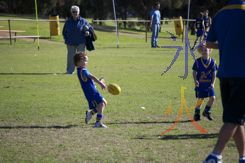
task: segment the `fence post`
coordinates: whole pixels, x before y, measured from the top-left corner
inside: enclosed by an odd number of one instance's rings
[[[147,44],[147,34],[148,28],[148,24],[149,23],[145,22],[145,30],[146,28],[145,33],[145,41]]]
[[[186,21],[183,21],[184,23],[182,34],[182,44],[184,40],[184,37],[187,37],[183,35],[185,34],[185,29]],[[187,28],[187,30],[188,30],[188,29]]]
[[[11,19],[8,19],[9,34],[10,44],[11,46],[12,44],[11,29],[10,20]]]

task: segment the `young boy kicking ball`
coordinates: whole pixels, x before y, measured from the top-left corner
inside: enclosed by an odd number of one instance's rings
[[[195,110],[195,113],[193,119],[196,121],[202,120],[200,118],[200,109],[201,105],[203,102],[204,98],[209,98],[208,102],[207,103],[203,112],[203,116],[207,118],[209,120],[213,120],[213,118],[211,115],[211,108],[214,102],[215,98],[214,85],[215,85],[216,75],[217,66],[215,62],[215,60],[210,57],[211,49],[206,48],[206,44],[201,44],[198,49],[198,51],[201,55],[201,57],[195,60],[195,62],[192,67],[193,71],[193,77],[195,85],[196,96],[198,99]]]
[[[96,120],[94,127],[97,128],[107,128],[107,126],[101,122],[101,121],[103,117],[103,111],[105,107],[107,104],[106,100],[104,99],[97,89],[94,83],[95,82],[100,85],[102,89],[106,89],[106,85],[89,72],[87,68],[86,69],[88,62],[88,57],[86,53],[84,52],[77,52],[74,57],[74,63],[77,68],[77,75],[84,93],[89,105],[89,109],[86,113],[85,121],[86,125],[91,119],[93,115],[97,113]]]

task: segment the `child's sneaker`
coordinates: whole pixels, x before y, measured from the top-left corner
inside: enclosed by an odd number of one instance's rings
[[[212,121],[213,119],[213,117],[212,117],[210,112],[207,112],[203,111],[203,116],[207,118],[208,120]]]
[[[193,117],[194,120],[196,121],[200,121],[201,119],[200,118],[200,114],[199,113],[195,113]]]
[[[222,163],[222,157],[219,158],[215,156],[212,154],[210,154],[205,160],[203,163]]]
[[[95,123],[94,128],[107,128],[107,126],[101,122],[99,121]]]
[[[85,123],[88,124],[88,123],[92,118],[92,114],[93,116],[92,111],[87,110],[85,116]]]

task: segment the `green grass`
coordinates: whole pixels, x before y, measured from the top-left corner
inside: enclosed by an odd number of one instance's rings
[[[87,104],[76,75],[64,75],[66,63],[66,48],[61,40],[56,41],[40,40],[40,51],[36,49],[36,44],[26,40],[19,40],[12,46],[8,45],[8,41],[0,40],[0,100],[0,162],[172,162],[201,162],[212,149],[216,141],[219,129],[222,124],[222,110],[218,82],[216,84],[217,100],[213,108],[214,121],[210,122],[204,119],[198,123],[208,130],[208,134],[201,134],[189,121],[186,111],[177,126],[163,137],[159,138],[159,134],[169,128],[174,122],[177,116],[180,104],[180,86],[186,87],[185,96],[189,107],[194,105],[195,101],[193,89],[194,85],[191,75],[191,68],[193,61],[189,56],[188,77],[184,80],[178,77],[184,74],[184,54],[182,50],[178,59],[169,71],[161,77],[161,73],[168,67],[176,53],[176,49],[150,49],[149,42],[145,43],[144,38],[139,38],[134,35],[120,35],[120,48],[116,48],[115,33],[97,31],[99,39],[95,43],[96,50],[88,53],[90,58],[88,69],[98,77],[103,76],[107,82],[113,82],[121,85],[122,93],[118,96],[113,96],[99,89],[108,102],[105,112],[104,123],[108,125],[109,129],[93,129],[94,118],[88,126],[84,122],[84,113],[87,108]],[[225,162],[237,162],[238,155],[234,144],[231,140],[225,150],[223,155]],[[179,40],[175,42],[171,40],[160,39],[160,45],[183,45]],[[165,112],[169,104],[172,99],[172,113],[166,117]],[[211,55],[218,60],[217,50]],[[166,32],[161,32],[162,36],[167,36]],[[145,111],[140,107],[146,107]],[[18,28],[22,27],[20,23]]]

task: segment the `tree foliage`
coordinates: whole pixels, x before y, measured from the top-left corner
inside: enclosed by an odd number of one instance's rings
[[[70,5],[78,5],[80,8],[82,16],[97,19],[112,19],[113,15],[112,0],[37,0],[38,6],[39,15],[45,16],[50,15],[59,15],[62,17],[66,17],[70,15]],[[156,0],[115,0],[117,14],[118,18],[125,20],[129,17],[137,17],[140,19],[149,19],[149,14],[155,1]],[[35,14],[34,0],[0,0],[0,13],[19,14]],[[187,14],[188,0],[159,0],[161,4],[161,9],[162,17],[166,17],[173,18],[171,17],[181,16],[186,17]],[[209,10],[211,15],[214,15],[216,11],[220,9],[227,2],[222,0],[208,0],[204,1],[196,0],[191,0],[191,18],[193,18],[201,11],[205,9]]]

